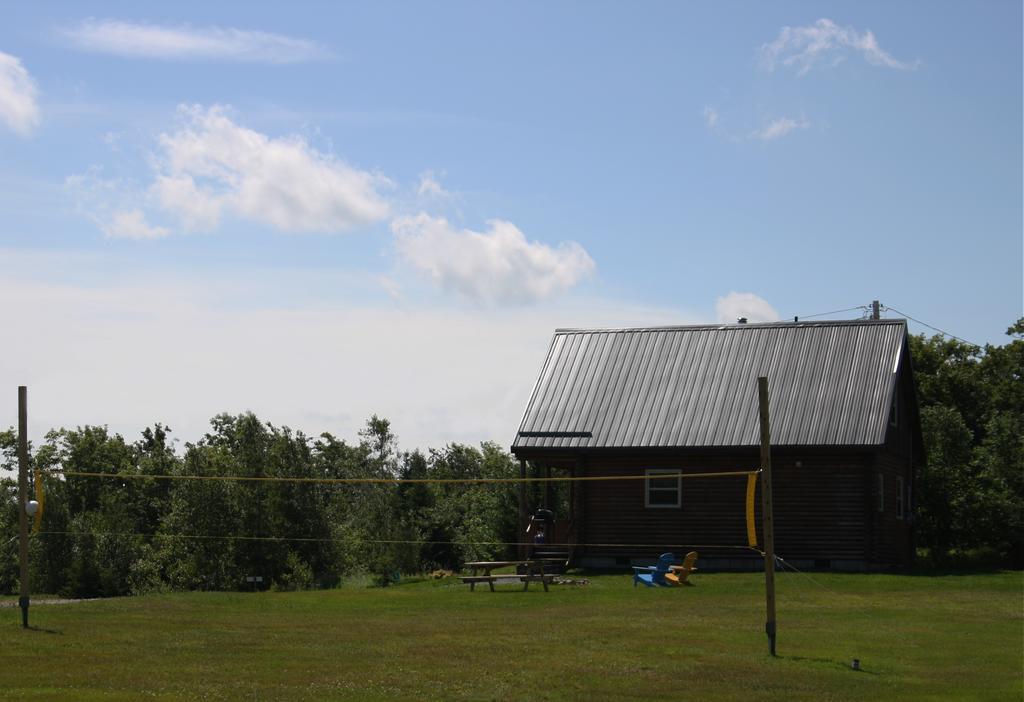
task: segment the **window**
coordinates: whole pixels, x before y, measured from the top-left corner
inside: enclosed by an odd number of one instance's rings
[[[878,478],[877,485],[877,512],[884,512],[884,476],[882,473],[878,473],[877,478]]]
[[[645,507],[652,508],[677,508],[681,506],[681,479],[679,469],[647,469],[645,483]]]
[[[904,499],[905,495],[904,490],[904,481],[902,476],[897,476],[896,480],[897,488],[896,515],[898,519],[904,519],[905,513],[905,508]]]

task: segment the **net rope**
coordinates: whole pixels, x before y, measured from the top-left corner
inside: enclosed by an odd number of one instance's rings
[[[740,550],[763,554],[756,546],[752,520],[752,486],[761,470],[686,472],[659,472],[655,475],[639,474],[600,476],[565,476],[498,478],[330,478],[263,476],[178,474],[153,474],[53,469],[37,469],[37,475],[128,480],[179,480],[257,482],[340,485],[377,484],[391,485],[414,484],[471,485],[488,484],[519,484],[621,481],[734,477],[747,477],[747,529],[750,541],[748,545],[722,544],[574,542],[542,544],[544,548],[605,548]],[[124,532],[103,531],[42,530],[37,527],[32,535],[84,537],[105,537],[266,542],[345,543],[347,539],[327,537],[302,537]],[[421,545],[535,547],[537,543],[518,541],[460,541],[405,539],[361,539],[360,543],[382,545]]]
[[[80,537],[128,537],[206,540],[228,540],[274,542],[288,542],[347,543],[345,538],[319,537],[289,537],[267,536],[187,534],[146,533],[140,532],[89,532],[65,530],[42,530],[38,535],[62,535]],[[671,544],[629,543],[566,543],[546,543],[540,545],[549,548],[591,547],[596,548],[627,548],[726,549],[734,549],[754,552],[763,555],[759,549],[744,545],[679,543]],[[388,539],[360,539],[361,544],[406,545],[502,546],[538,546],[532,542],[500,541],[462,541],[440,540]]]
[[[699,473],[658,473],[654,475],[565,476],[504,478],[406,478],[388,477],[334,478],[266,476],[220,475],[118,473],[95,471],[69,471],[57,469],[46,469],[38,472],[53,475],[62,475],[66,477],[88,477],[114,479],[134,479],[273,482],[323,484],[507,484],[530,483],[595,482],[624,480],[639,480],[679,478],[684,479],[759,475],[760,470],[703,472]]]

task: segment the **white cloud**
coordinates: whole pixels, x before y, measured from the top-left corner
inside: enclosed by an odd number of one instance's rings
[[[844,60],[847,54],[858,53],[871,65],[914,71],[920,65],[920,61],[907,62],[899,61],[881,48],[873,33],[869,29],[862,33],[851,27],[841,27],[831,20],[823,18],[808,26],[798,27],[784,26],[775,40],[761,47],[761,66],[767,70],[773,70],[779,65],[796,69],[799,75],[804,75],[817,65],[834,66]]]
[[[428,170],[421,174],[417,189],[417,193],[420,197],[435,198],[447,198],[451,194],[443,188],[434,172]]]
[[[717,298],[715,308],[718,321],[724,323],[734,323],[740,318],[746,318],[751,322],[770,322],[779,320],[778,312],[764,299],[752,293],[731,292],[726,296]]]
[[[811,124],[805,119],[796,120],[788,117],[783,117],[772,121],[760,128],[750,133],[748,137],[752,139],[756,139],[766,141],[774,140],[782,137],[797,129],[807,129]]]
[[[321,59],[329,57],[329,52],[317,42],[267,32],[215,27],[165,26],[108,19],[88,19],[75,26],[60,31],[75,47],[88,51],[128,57],[179,60],[201,60],[208,59],[279,64]]]
[[[180,272],[168,278],[148,270],[133,276],[130,267],[102,257],[90,259],[0,251],[14,273],[0,277],[0,300],[24,313],[22,333],[34,343],[10,346],[0,357],[0,387],[28,384],[31,399],[30,434],[38,438],[51,427],[106,424],[132,441],[146,424],[165,421],[183,441],[200,439],[215,413],[252,410],[266,420],[300,429],[314,436],[326,430],[350,440],[372,412],[390,418],[404,449],[492,439],[507,447],[512,440],[554,328],[677,324],[695,321],[673,309],[628,306],[611,300],[565,301],[537,308],[481,309],[406,308],[391,301],[370,303],[339,299],[312,305],[284,305],[266,286],[268,281],[292,293],[320,276],[335,287],[343,271],[274,271],[273,276],[250,270],[206,280]],[[14,424],[13,403],[0,403],[0,427]],[[270,299],[268,306],[241,304],[239,300]]]
[[[33,79],[17,57],[0,52],[0,120],[6,123],[8,127],[22,136],[26,136],[39,124],[40,112],[37,100],[38,90]]]
[[[151,239],[160,238],[170,233],[165,227],[149,225],[142,210],[137,209],[114,212],[109,222],[102,225],[103,232],[110,238],[145,239]]]
[[[397,281],[387,276],[380,276],[377,280],[380,285],[392,300],[399,303],[403,299],[402,290],[402,285]]]
[[[216,227],[224,213],[269,225],[281,231],[340,231],[382,220],[388,216],[389,206],[378,190],[391,182],[379,175],[357,169],[332,156],[320,153],[299,136],[274,138],[234,123],[221,107],[204,108],[196,106],[180,109],[185,123],[174,133],[161,135],[159,142],[162,150],[157,175],[149,192],[165,210],[177,216],[186,229],[210,230]]]
[[[594,261],[580,245],[574,242],[563,242],[556,248],[537,242],[529,242],[521,231],[512,223],[499,220],[489,220],[486,233],[454,228],[447,220],[421,214],[397,218],[391,223],[398,250],[405,261],[425,272],[443,289],[456,292],[471,299],[487,302],[527,302],[545,299],[571,288],[595,270]]]
[[[156,239],[167,235],[171,232],[165,227],[150,224],[145,213],[138,205],[139,199],[145,199],[138,193],[138,186],[126,181],[114,178],[105,178],[101,169],[94,167],[82,174],[69,176],[65,180],[65,188],[73,195],[78,210],[89,219],[109,238],[142,239]]]
[[[179,220],[184,229],[191,231],[210,231],[216,229],[220,222],[225,198],[214,194],[205,188],[200,188],[190,175],[158,175],[150,189],[150,193],[164,209],[174,214]]]
[[[713,128],[717,126],[720,116],[717,110],[710,106],[705,106],[703,113],[705,121],[708,127]]]

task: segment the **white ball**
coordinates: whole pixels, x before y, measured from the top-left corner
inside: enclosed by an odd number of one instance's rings
[[[25,508],[26,512],[30,517],[35,515],[39,507],[39,503],[35,500],[31,500],[26,503]]]

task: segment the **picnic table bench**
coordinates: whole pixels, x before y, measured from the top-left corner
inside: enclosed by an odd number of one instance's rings
[[[487,583],[493,593],[495,583],[502,583],[523,582],[523,590],[527,590],[531,582],[540,582],[546,592],[554,576],[544,573],[544,560],[534,560],[488,561],[467,562],[465,566],[471,569],[472,574],[468,576],[461,576],[462,583],[470,585],[470,591],[474,590],[477,583]],[[504,573],[492,574],[493,570],[509,566],[522,567],[525,573]]]

